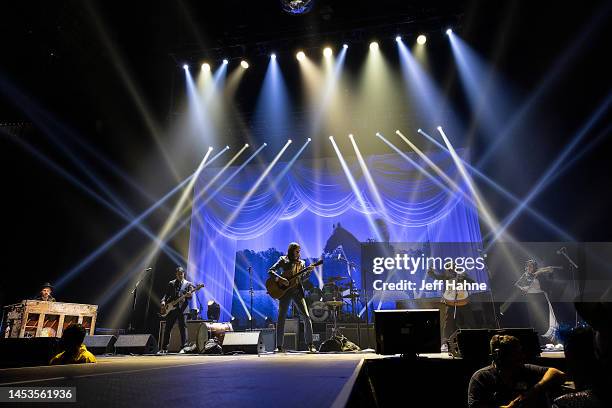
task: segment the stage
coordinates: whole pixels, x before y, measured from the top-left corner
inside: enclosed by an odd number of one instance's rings
[[[286,406],[299,407],[392,406],[398,394],[412,396],[407,401],[429,401],[433,404],[450,401],[464,406],[466,386],[475,364],[444,354],[424,354],[417,360],[409,360],[396,356],[383,356],[364,351],[356,353],[293,353],[250,355],[168,355],[120,356],[98,357],[98,364],[16,368],[0,370],[0,387],[76,387],[77,403],[65,403],[71,407],[110,406],[134,406],[135,401],[140,406],[244,406],[255,407]],[[540,364],[558,367],[563,365],[562,352],[540,357]]]

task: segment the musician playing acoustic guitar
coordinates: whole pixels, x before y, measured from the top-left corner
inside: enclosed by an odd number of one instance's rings
[[[305,268],[305,262],[300,259],[300,247],[298,243],[293,242],[289,244],[286,256],[281,256],[277,262],[270,268],[268,272],[273,279],[282,287],[289,287],[286,293],[279,298],[279,307],[276,334],[277,338],[277,352],[284,352],[284,330],[286,315],[288,310],[289,304],[293,301],[299,313],[304,321],[305,333],[305,341],[310,352],[315,352],[317,351],[313,344],[313,334],[312,321],[306,303],[302,281],[308,278],[309,273],[304,273],[296,278],[292,278]],[[313,265],[308,268],[312,269]]]
[[[440,301],[440,319],[442,326],[442,351],[448,350],[447,342],[450,336],[459,328],[471,328],[475,327],[475,323],[473,313],[468,299],[469,293],[464,290],[456,290],[446,289]],[[462,283],[466,282],[471,283],[476,282],[465,273],[460,273],[456,272],[454,264],[450,262],[444,265],[445,269],[444,273],[439,274],[431,267],[427,273],[431,278],[444,281],[444,287],[447,288],[449,282]]]

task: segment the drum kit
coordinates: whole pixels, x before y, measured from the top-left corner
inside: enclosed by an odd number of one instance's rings
[[[311,317],[314,322],[326,322],[331,316],[335,327],[338,320],[350,320],[357,313],[356,304],[360,297],[359,293],[352,285],[349,277],[343,276],[333,276],[326,279],[322,288],[312,287],[307,288],[307,299],[310,305],[310,311]]]

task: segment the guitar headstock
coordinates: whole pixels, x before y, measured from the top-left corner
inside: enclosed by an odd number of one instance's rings
[[[323,259],[319,259],[319,260],[309,266],[315,267],[319,266],[323,264]]]
[[[205,284],[201,283],[197,285],[196,285],[194,290],[198,290],[205,287]]]

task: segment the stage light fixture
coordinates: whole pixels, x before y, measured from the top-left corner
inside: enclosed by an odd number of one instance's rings
[[[353,134],[349,134],[348,137],[351,139],[353,139]]]
[[[218,321],[220,317],[220,315],[221,309],[219,304],[213,300],[210,300],[208,303],[207,316],[208,320]]]
[[[283,11],[289,14],[296,15],[305,14],[311,10],[315,2],[314,0],[280,0],[281,7]]]
[[[271,57],[272,60],[275,60],[276,58],[276,54],[274,53],[272,53],[270,57]]]
[[[187,64],[184,64],[183,67],[184,70],[188,70],[189,68]]]
[[[376,41],[370,43],[369,47],[371,51],[375,51],[379,49],[379,45]]]
[[[248,148],[249,146],[249,144],[245,144],[245,146],[243,147]]]
[[[451,30],[453,29],[449,28],[446,30],[446,34],[449,35],[451,35],[453,31]]]
[[[287,143],[290,144],[292,143],[292,140],[290,139],[288,139]]]
[[[428,38],[424,35],[422,34],[417,37],[417,43],[421,45],[424,45],[426,43],[427,39]]]
[[[346,49],[348,48],[348,45],[347,44],[343,44],[343,48]]]
[[[299,61],[303,61],[306,57],[304,52],[303,51],[299,51],[296,55],[296,57],[298,60]]]
[[[398,35],[398,36],[395,37],[395,39],[398,43],[399,42],[402,40],[402,37]]]
[[[204,71],[209,71],[211,70],[211,66],[207,63],[203,63],[201,66],[201,69]]]
[[[230,148],[229,145],[226,145],[225,148],[227,150],[231,149]]]
[[[223,64],[226,65],[230,62],[226,59],[223,59]]]
[[[307,141],[310,142],[312,140],[309,136],[309,138],[307,138]]]
[[[333,136],[329,136],[329,139],[332,140],[333,140]]]
[[[331,57],[333,53],[331,48],[330,47],[326,47],[323,52],[324,57],[329,58]]]
[[[249,68],[249,65],[247,61],[246,60],[242,60],[240,64],[242,67],[242,68],[246,69]]]

